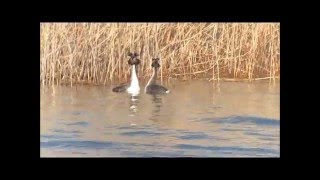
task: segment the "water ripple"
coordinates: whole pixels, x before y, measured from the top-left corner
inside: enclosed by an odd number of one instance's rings
[[[83,126],[87,126],[90,124],[88,122],[80,121],[82,122],[69,123],[64,125],[78,125]]]
[[[233,152],[238,151],[246,152],[259,153],[263,153],[278,154],[279,152],[275,150],[271,149],[261,148],[252,148],[234,147],[230,147],[226,146],[222,147],[214,146],[203,146],[187,144],[179,144],[175,146],[176,148],[185,149],[190,149],[203,150],[220,151],[229,151]]]
[[[66,148],[70,147],[75,148],[91,148],[98,149],[111,147],[113,143],[112,142],[108,142],[90,141],[78,141],[80,140],[74,141],[70,141],[52,140],[54,141],[42,142],[41,141],[41,146],[45,148],[54,147]]]
[[[247,116],[228,116],[230,117],[214,118],[207,118],[200,120],[203,121],[207,121],[211,123],[216,123],[233,124],[249,123],[253,123],[257,125],[266,126],[280,126],[280,121],[275,119],[266,118]]]
[[[130,136],[142,136],[149,135],[153,136],[162,135],[163,133],[156,132],[140,131],[133,131],[129,132],[125,132],[119,134],[121,135]]]

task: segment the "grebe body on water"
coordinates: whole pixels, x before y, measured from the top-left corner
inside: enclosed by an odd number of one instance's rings
[[[140,65],[140,60],[136,57],[138,57],[138,54],[136,53],[130,53],[127,55],[131,58],[128,60],[128,64],[131,66],[131,76],[130,83],[123,83],[116,87],[111,90],[114,92],[127,92],[131,94],[139,94],[140,90],[139,81],[137,76],[138,68],[139,63]]]
[[[157,77],[157,73],[160,66],[159,62],[159,58],[154,58],[153,57],[151,66],[153,69],[153,73],[145,88],[145,93],[150,94],[166,94],[170,92],[166,87],[159,85],[156,83]]]

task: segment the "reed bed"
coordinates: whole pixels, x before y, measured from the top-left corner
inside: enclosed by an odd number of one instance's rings
[[[139,77],[143,79],[149,78],[151,74],[151,59],[159,56],[161,63],[161,68],[159,73],[161,80],[170,78],[187,79],[208,78],[212,80],[233,80],[244,79],[248,80],[267,79],[274,80],[280,76],[280,23],[275,23],[40,23],[40,81],[42,85],[65,84],[85,83],[90,84],[107,84],[116,81],[128,81],[130,72],[127,62],[128,58],[127,53],[133,51],[139,53],[141,61],[139,72]]]

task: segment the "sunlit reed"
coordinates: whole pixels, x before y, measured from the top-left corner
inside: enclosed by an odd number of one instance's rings
[[[40,23],[40,81],[41,85],[82,83],[91,84],[107,84],[114,81],[124,81],[129,79],[129,70],[127,53],[135,51],[140,54],[141,64],[139,71],[139,78],[146,79],[151,76],[151,58],[160,57],[161,68],[159,74],[161,80],[170,78],[185,79],[193,79],[206,78],[210,80],[251,80],[268,79],[273,80],[279,78],[280,74],[280,23],[275,23]]]

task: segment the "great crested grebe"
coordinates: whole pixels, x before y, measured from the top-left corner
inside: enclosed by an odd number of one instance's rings
[[[156,84],[157,74],[157,72],[160,66],[159,62],[159,58],[154,58],[153,57],[151,66],[153,69],[153,73],[145,88],[145,92],[148,94],[165,94],[170,92],[166,87]]]
[[[136,57],[140,56],[136,53],[131,53],[131,52],[127,54],[131,58],[128,60],[128,64],[132,66],[131,69],[131,82],[129,83],[123,83],[116,87],[111,90],[114,92],[127,92],[133,94],[138,94],[140,90],[139,82],[137,77],[138,67],[136,67],[140,64],[140,60]]]

